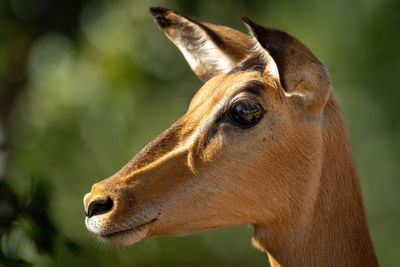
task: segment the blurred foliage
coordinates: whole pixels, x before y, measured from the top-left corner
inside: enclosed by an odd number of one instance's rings
[[[155,237],[129,248],[118,248],[100,243],[85,230],[82,199],[93,183],[113,174],[141,148],[185,112],[190,98],[202,83],[191,71],[179,52],[155,26],[148,12],[150,6],[165,6],[190,16],[246,31],[238,15],[244,12],[262,24],[284,29],[300,38],[325,62],[331,74],[335,90],[342,101],[352,137],[352,145],[360,178],[369,226],[379,260],[382,266],[399,266],[397,254],[400,249],[400,168],[398,164],[400,157],[400,122],[400,87],[396,78],[400,68],[400,34],[400,2],[396,0],[319,1],[315,0],[294,1],[239,0],[201,1],[166,0],[162,1],[118,0],[113,1],[101,0],[82,1],[72,0],[8,0],[0,2],[0,137],[0,214],[1,239],[0,262],[7,265],[28,263],[37,266],[237,266],[265,266],[267,261],[266,256],[250,246],[252,230],[249,226],[234,227],[182,238],[170,237]]]
[[[39,256],[43,254],[54,255],[57,240],[70,248],[71,252],[78,252],[79,247],[73,241],[59,233],[51,218],[50,214],[49,206],[51,198],[51,185],[47,179],[31,179],[31,185],[28,191],[18,195],[6,184],[0,180],[0,219],[0,261],[7,266],[25,266],[39,261]]]

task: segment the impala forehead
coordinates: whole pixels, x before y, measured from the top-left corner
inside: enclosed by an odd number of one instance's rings
[[[221,102],[224,98],[227,99],[233,96],[239,89],[244,87],[248,81],[258,81],[261,83],[265,82],[264,78],[256,71],[242,71],[235,73],[221,74],[214,77],[205,83],[197,92],[193,97],[190,103],[189,110],[190,111],[197,109],[201,106],[203,107],[207,106],[210,112],[217,103]]]

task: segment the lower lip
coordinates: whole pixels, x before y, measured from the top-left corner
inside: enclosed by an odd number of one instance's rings
[[[103,240],[111,243],[116,245],[125,246],[132,245],[139,242],[145,238],[147,237],[148,227],[150,224],[157,220],[158,219],[154,219],[146,223],[140,225],[136,227],[120,231],[108,234],[99,235]]]
[[[132,233],[141,231],[147,224],[142,224],[142,225],[132,228],[125,230],[120,231],[109,234],[100,235],[102,238],[109,239],[123,235]]]

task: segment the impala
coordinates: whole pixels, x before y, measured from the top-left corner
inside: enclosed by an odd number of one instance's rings
[[[227,27],[196,21],[167,9],[155,7],[149,10],[159,26],[182,53],[192,69],[205,83],[192,98],[187,112],[170,127],[142,150],[116,174],[93,185],[91,192],[84,197],[87,229],[105,240],[121,247],[131,245],[151,236],[164,235],[183,235],[233,225],[250,224],[254,226],[253,245],[267,253],[272,266],[378,266],[367,225],[357,175],[354,165],[348,134],[339,104],[332,89],[330,78],[322,62],[301,42],[286,32],[258,25],[247,17],[242,17],[251,32],[251,36]]]

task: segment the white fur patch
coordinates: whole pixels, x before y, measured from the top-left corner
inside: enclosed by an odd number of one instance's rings
[[[89,218],[87,217],[86,216],[85,222],[87,229],[91,232],[95,234],[102,234],[104,230],[102,227],[102,224],[100,218],[99,220],[99,216],[94,216]]]
[[[294,91],[296,92],[291,92],[289,93],[285,91],[284,93],[286,97],[298,96],[302,97],[306,97],[306,95],[302,93],[298,92]]]

